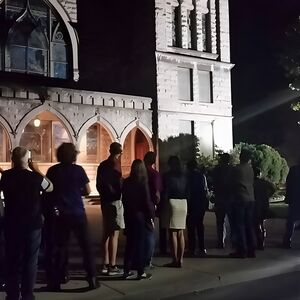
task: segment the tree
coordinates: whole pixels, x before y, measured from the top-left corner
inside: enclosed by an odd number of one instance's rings
[[[271,182],[275,184],[280,184],[285,182],[289,169],[286,161],[279,153],[279,152],[270,146],[263,144],[259,145],[242,143],[235,145],[233,152],[232,150],[233,160],[237,163],[241,149],[245,149],[249,150],[252,154],[252,162],[253,166],[259,168],[262,173],[262,177]]]

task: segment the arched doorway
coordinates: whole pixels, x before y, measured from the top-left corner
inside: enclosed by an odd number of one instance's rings
[[[44,163],[49,163],[56,162],[56,148],[64,142],[71,142],[70,136],[65,127],[62,123],[57,116],[48,111],[39,114],[28,123],[23,132],[20,141],[20,146],[23,146],[30,150],[31,150],[33,160]]]
[[[103,125],[96,123],[89,127],[84,135],[81,140],[79,148],[80,152],[78,160],[83,163],[98,164],[107,158],[109,154],[109,146],[113,141],[107,129]]]
[[[147,139],[145,135],[140,129],[136,127],[130,131],[126,138],[123,146],[122,165],[122,169],[124,176],[126,176],[130,173],[130,169],[132,161],[135,159],[141,159],[143,160],[145,154],[150,150],[150,146]]]

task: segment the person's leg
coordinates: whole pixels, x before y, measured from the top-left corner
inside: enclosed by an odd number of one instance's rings
[[[92,250],[92,246],[89,232],[87,219],[85,215],[84,216],[78,217],[74,217],[73,224],[73,230],[75,235],[77,239],[83,255],[84,268],[85,268],[87,274],[87,278],[90,279],[96,276],[96,269],[94,257]]]
[[[160,250],[160,254],[164,255],[167,254],[167,239],[168,241],[167,234],[167,230],[166,228],[162,228],[161,223],[161,217],[159,220],[159,242]]]
[[[155,234],[154,230],[149,230],[151,229],[147,228],[145,230],[145,249],[144,247],[145,255],[145,266],[147,267],[151,267],[152,263],[152,258],[154,254],[155,244]]]
[[[203,210],[199,215],[199,219],[197,225],[197,232],[199,248],[199,254],[201,255],[205,254],[206,250],[205,250],[204,233],[204,222],[205,210]]]
[[[236,233],[236,228],[237,226],[234,214],[234,207],[233,203],[229,203],[226,208],[226,213],[228,220],[230,231],[230,237],[231,247],[232,249],[236,249],[237,248],[236,241],[237,240]]]
[[[137,216],[136,231],[135,239],[136,251],[136,260],[138,277],[144,274],[145,262],[145,248],[146,222],[144,215],[140,214]]]
[[[126,240],[124,256],[124,276],[128,275],[132,268],[133,261],[135,252],[135,240],[134,235],[135,237],[134,229],[135,231],[135,226],[130,226],[127,222],[126,227],[125,234],[126,236]]]
[[[7,296],[7,300],[18,300],[20,292],[19,287],[21,275],[20,273],[22,266],[23,239],[23,236],[14,230],[15,231],[6,231],[5,234],[5,289]]]
[[[177,231],[178,246],[177,257],[177,263],[180,265],[178,266],[182,266],[183,262],[183,258],[185,249],[185,244],[184,231],[185,230],[181,229]]]
[[[289,248],[291,247],[291,243],[292,237],[294,230],[295,226],[295,222],[293,218],[289,215],[286,224],[286,228],[283,240],[283,246],[287,248]]]
[[[58,229],[56,233],[56,239],[55,243],[56,243],[54,259],[54,265],[53,278],[51,281],[51,288],[55,289],[59,289],[61,281],[61,275],[64,271],[66,267],[65,265],[66,261],[66,257],[68,256],[68,248],[71,230],[72,226],[71,221],[69,217],[63,216],[62,215],[57,218],[57,224],[56,224]]]
[[[233,211],[236,224],[235,232],[236,234],[236,254],[241,257],[246,256],[247,247],[246,243],[245,222],[245,205],[246,204],[241,201],[240,203],[235,203],[234,206]]]
[[[36,280],[37,271],[38,267],[38,261],[39,251],[41,240],[41,229],[38,229],[31,232],[26,238],[23,259],[23,270],[22,277],[21,290],[22,300],[34,300],[35,298],[33,292]]]
[[[254,231],[253,220],[254,206],[254,202],[249,202],[246,204],[245,211],[245,228],[247,251],[247,256],[250,257],[255,257],[255,244]]]
[[[188,238],[189,254],[191,255],[195,255],[196,245],[196,222],[195,217],[190,214],[187,217],[187,228]]]
[[[110,234],[109,239],[109,247],[108,245],[109,253],[109,265],[113,267],[114,266],[116,265],[116,260],[118,247],[119,231],[120,230],[115,230]]]
[[[170,246],[172,261],[173,263],[177,263],[178,251],[178,245],[177,230],[173,229],[171,229],[169,230],[170,242]]]
[[[223,208],[219,206],[216,206],[215,211],[216,216],[217,234],[217,247],[220,248],[224,248],[226,234],[225,219],[225,212]]]

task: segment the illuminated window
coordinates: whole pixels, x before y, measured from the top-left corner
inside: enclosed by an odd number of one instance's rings
[[[192,81],[193,77],[193,71],[192,69],[179,67],[177,71],[178,79],[177,77],[178,83],[178,99],[182,101],[193,101],[193,85]]]
[[[0,162],[9,162],[10,160],[10,148],[8,136],[6,130],[0,124]]]
[[[212,91],[211,93],[212,88],[211,77],[212,77],[211,72],[198,70],[198,76],[199,94],[199,101],[202,102],[207,103],[211,103],[212,101]]]
[[[58,118],[54,115],[48,112],[46,112],[37,116],[32,120],[29,123],[25,128],[23,133],[21,137],[20,145],[25,147],[30,150],[31,150],[33,159],[40,162],[56,162],[56,149],[64,142],[71,142],[70,136],[65,128]],[[35,120],[40,120],[40,122],[35,122]]]
[[[86,133],[83,137],[80,146],[80,152],[78,160],[84,163],[90,163],[96,164],[108,158],[109,153],[109,148],[112,140],[108,132],[101,124],[95,123],[87,129]]]
[[[4,61],[5,71],[33,74],[57,78],[68,78],[69,70],[69,61],[68,57],[69,47],[69,38],[66,30],[61,21],[52,10],[50,6],[43,0],[31,0],[27,1],[7,0],[5,3],[5,19],[12,25],[6,33],[7,37],[6,48],[6,54],[0,51],[0,61]],[[2,44],[4,38],[0,36],[0,46],[2,39]]]
[[[180,120],[178,121],[179,127],[179,133],[182,134],[194,134],[194,123],[193,121],[185,120]]]

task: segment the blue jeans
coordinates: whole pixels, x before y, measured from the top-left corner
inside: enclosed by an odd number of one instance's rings
[[[6,288],[7,300],[18,300],[21,291],[22,300],[33,300],[34,298],[33,292],[36,280],[39,250],[41,241],[41,229],[37,229],[32,231],[24,232],[19,228],[19,230],[15,229],[5,231],[6,244],[5,248],[6,262]],[[21,284],[21,290],[19,289]]]
[[[147,228],[145,231],[145,266],[147,267],[151,266],[152,260],[153,254],[154,256],[155,246],[155,234],[154,230],[151,230]]]
[[[132,269],[136,269],[139,275],[144,274],[145,260],[145,249],[146,223],[144,215],[141,213],[137,213],[139,214],[133,215],[129,218],[125,218],[126,238],[126,243],[124,257],[124,273],[128,273]]]

